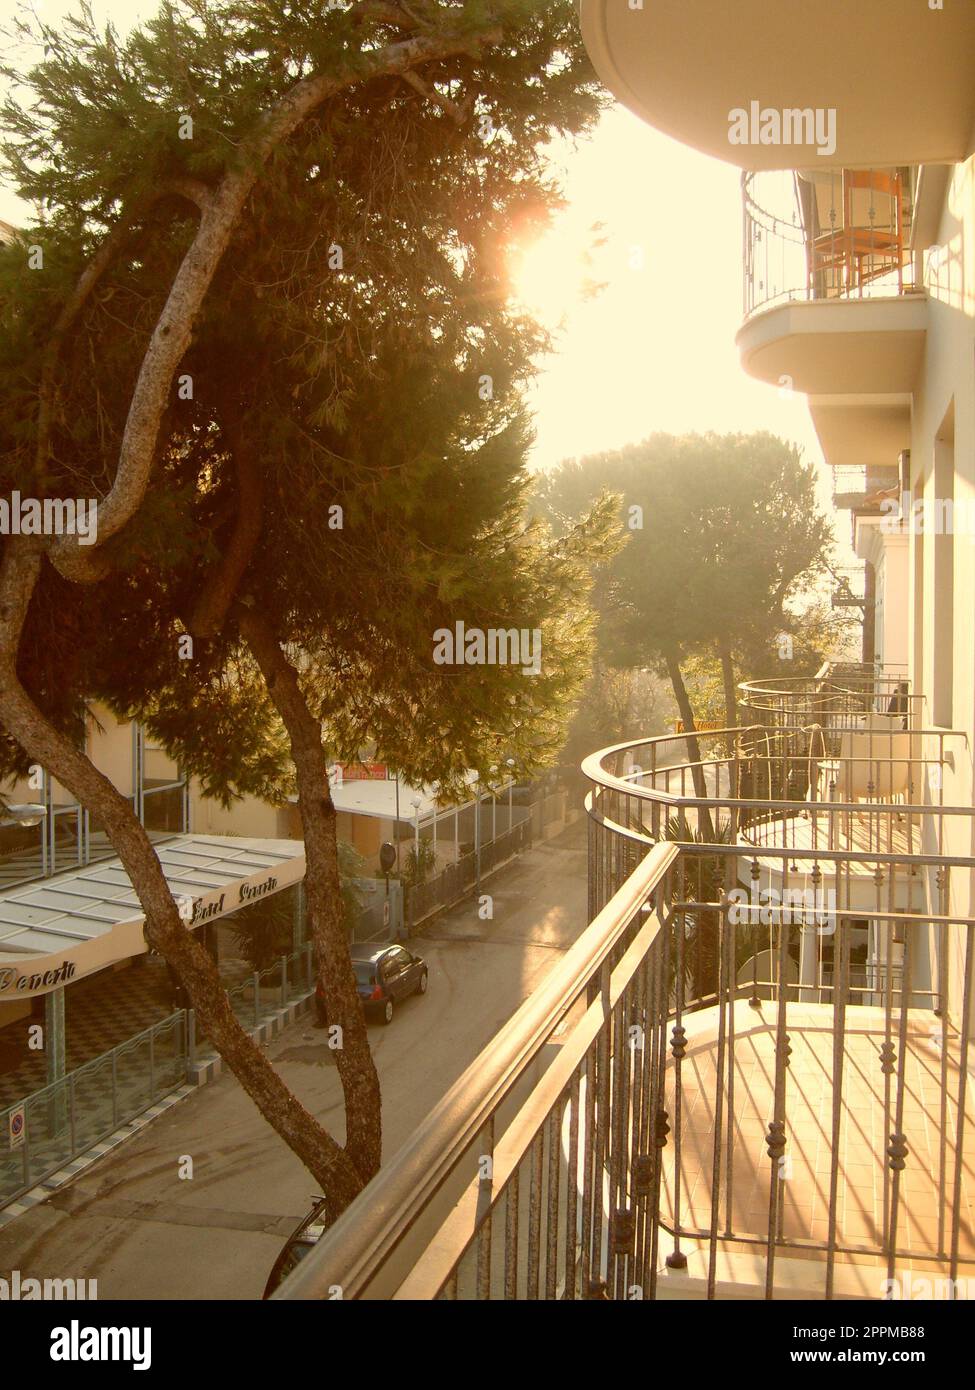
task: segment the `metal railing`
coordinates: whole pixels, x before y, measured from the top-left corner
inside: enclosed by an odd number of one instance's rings
[[[856,171],[836,169],[817,172],[814,178],[777,170],[742,174],[744,224],[744,316],[785,303],[894,297],[918,291],[910,251],[911,180],[900,170]]]
[[[658,1225],[651,1218],[654,1184],[646,1159],[659,1145],[667,987],[662,911],[647,911],[649,898],[668,880],[678,849],[666,844],[648,854],[632,877],[378,1175],[300,1265],[278,1296],[333,1298],[338,1287],[343,1298],[588,1297],[639,1278],[653,1288]],[[606,1196],[630,1190],[631,1148],[614,1122],[624,1090],[637,1104],[627,1128],[642,1185],[638,1203],[644,1219],[608,1271]],[[633,1063],[629,1027],[639,1015],[648,1043]],[[612,1239],[630,1239],[617,1220]]]
[[[271,965],[260,971],[254,971],[237,985],[227,991],[234,1012],[243,1027],[250,1029],[259,1027],[261,1023],[279,1011],[309,995],[315,988],[313,945],[309,941],[298,950],[280,957]]]
[[[825,666],[816,676],[788,677],[740,682],[739,704],[743,712],[743,722],[754,722],[772,727],[787,726],[802,728],[815,724],[839,730],[856,727],[856,721],[875,716],[896,716],[907,730],[919,730],[923,720],[925,696],[912,692],[905,670],[849,663],[841,667]]]
[[[189,1033],[186,1011],[180,1010],[13,1105],[0,1111],[0,1206],[5,1205],[108,1136],[186,1081]]]
[[[194,1011],[181,1009],[14,1104],[0,1109],[0,1208],[94,1146],[194,1076],[194,1067],[208,1054],[205,1036],[198,1032]],[[227,992],[235,1013],[245,1030],[253,1030],[288,1006],[308,997],[315,987],[312,943],[308,943],[259,972],[254,972]]]
[[[513,857],[530,849],[532,842],[532,820],[526,818],[494,838],[481,845],[479,851],[462,855],[456,861],[446,864],[439,874],[423,882],[408,885],[406,913],[411,929],[436,912],[452,905],[474,890],[478,882]]]
[[[593,1298],[715,1297],[750,1285],[755,1296],[846,1297],[852,1280],[867,1297],[883,1297],[907,1267],[939,1269],[956,1285],[960,1270],[975,1271],[975,1238],[964,1158],[973,1120],[970,1031],[975,1002],[975,919],[951,911],[951,874],[968,881],[975,858],[945,852],[945,822],[960,817],[969,844],[973,808],[919,804],[892,785],[885,800],[837,800],[834,794],[868,762],[894,770],[902,761],[899,746],[875,758],[843,746],[843,735],[862,733],[864,689],[849,709],[828,711],[796,782],[803,726],[760,724],[701,737],[694,757],[681,737],[620,745],[590,758],[590,928],[287,1282],[282,1297],[443,1298]],[[903,727],[902,713],[885,736],[937,740],[945,732]],[[920,762],[935,765],[945,752],[937,747]]]

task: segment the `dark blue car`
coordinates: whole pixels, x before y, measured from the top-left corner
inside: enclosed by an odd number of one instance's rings
[[[414,993],[425,994],[428,986],[428,969],[424,961],[403,946],[365,942],[354,944],[350,951],[359,994],[368,1017],[371,1013],[386,1025],[392,1021],[396,1002]],[[316,1004],[319,1022],[324,1027],[327,1023],[324,997],[320,981],[316,989]]]

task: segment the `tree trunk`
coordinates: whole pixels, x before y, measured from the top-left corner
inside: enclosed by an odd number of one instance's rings
[[[297,1101],[260,1048],[242,1028],[235,1015],[212,958],[183,923],[152,844],[128,802],[79,750],[47,720],[20,684],[16,669],[20,634],[41,564],[39,554],[9,541],[3,558],[0,606],[0,720],[7,732],[90,812],[97,815],[124,866],[145,913],[147,940],[172,965],[189,996],[199,1023],[267,1121],[301,1159],[329,1199],[329,1219],[334,1219],[362,1189],[363,1181],[346,1152]]]
[[[727,728],[736,728],[738,723],[737,716],[737,699],[734,669],[730,645],[726,637],[722,637],[718,642],[719,656],[721,664],[725,707],[725,720]]]
[[[702,757],[699,742],[695,735],[695,718],[676,653],[668,651],[665,655],[668,672],[685,731],[685,738],[696,798],[707,799],[708,792],[704,771],[700,765]],[[698,828],[706,840],[710,841],[713,837],[712,822],[707,808],[700,808],[697,813]]]
[[[365,1182],[378,1171],[381,1159],[381,1097],[379,1079],[369,1046],[362,1005],[357,990],[343,918],[335,810],[330,793],[326,757],[320,722],[311,712],[299,686],[298,677],[269,624],[250,607],[238,605],[239,625],[261,670],[272,699],[287,729],[297,776],[299,802],[306,852],[306,896],[329,1023],[341,1027],[341,1045],[334,1053],[345,1099],[346,1123],[346,1151]]]

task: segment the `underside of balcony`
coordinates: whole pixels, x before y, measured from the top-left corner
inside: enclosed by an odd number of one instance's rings
[[[901,395],[912,391],[922,359],[927,321],[927,301],[923,293],[896,297],[778,304],[750,315],[736,337],[743,368],[753,377],[777,386],[786,378],[792,390],[813,396],[866,395]]]
[[[600,78],[618,99],[655,128],[705,153],[745,168],[802,168],[814,162],[864,166],[878,162],[957,162],[968,155],[975,113],[969,75],[975,50],[975,6],[950,3],[936,13],[920,0],[885,0],[882,30],[866,7],[851,6],[848,0],[776,0],[735,0],[642,0],[638,6],[621,0],[581,0],[582,35]],[[808,145],[762,142],[735,145],[729,141],[729,112],[760,96],[762,109],[810,108],[835,111],[835,143],[821,155]]]

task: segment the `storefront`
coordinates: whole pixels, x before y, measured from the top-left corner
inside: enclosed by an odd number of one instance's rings
[[[138,981],[154,973],[138,969],[120,983],[119,973],[144,964],[149,953],[142,910],[125,870],[117,857],[3,892],[0,899],[0,1106],[5,1092],[17,1088],[16,1076],[35,1079],[43,1056],[42,1085],[57,1081],[65,1074],[69,1030],[76,1015],[80,1026],[92,1028],[100,1013],[115,1014],[115,1033],[124,1028],[119,1010],[132,1004],[133,1033],[140,1021],[134,1007]],[[220,923],[232,922],[235,931],[222,934],[239,941],[245,969],[252,965],[254,942],[248,938],[247,925],[274,928],[276,950],[283,930],[289,950],[304,939],[300,887],[306,869],[302,842],[183,834],[155,846],[171,892],[187,924],[202,935],[218,960]],[[273,897],[290,920],[282,926],[281,911],[269,925],[266,904]],[[165,990],[165,967],[156,958],[156,974]]]

